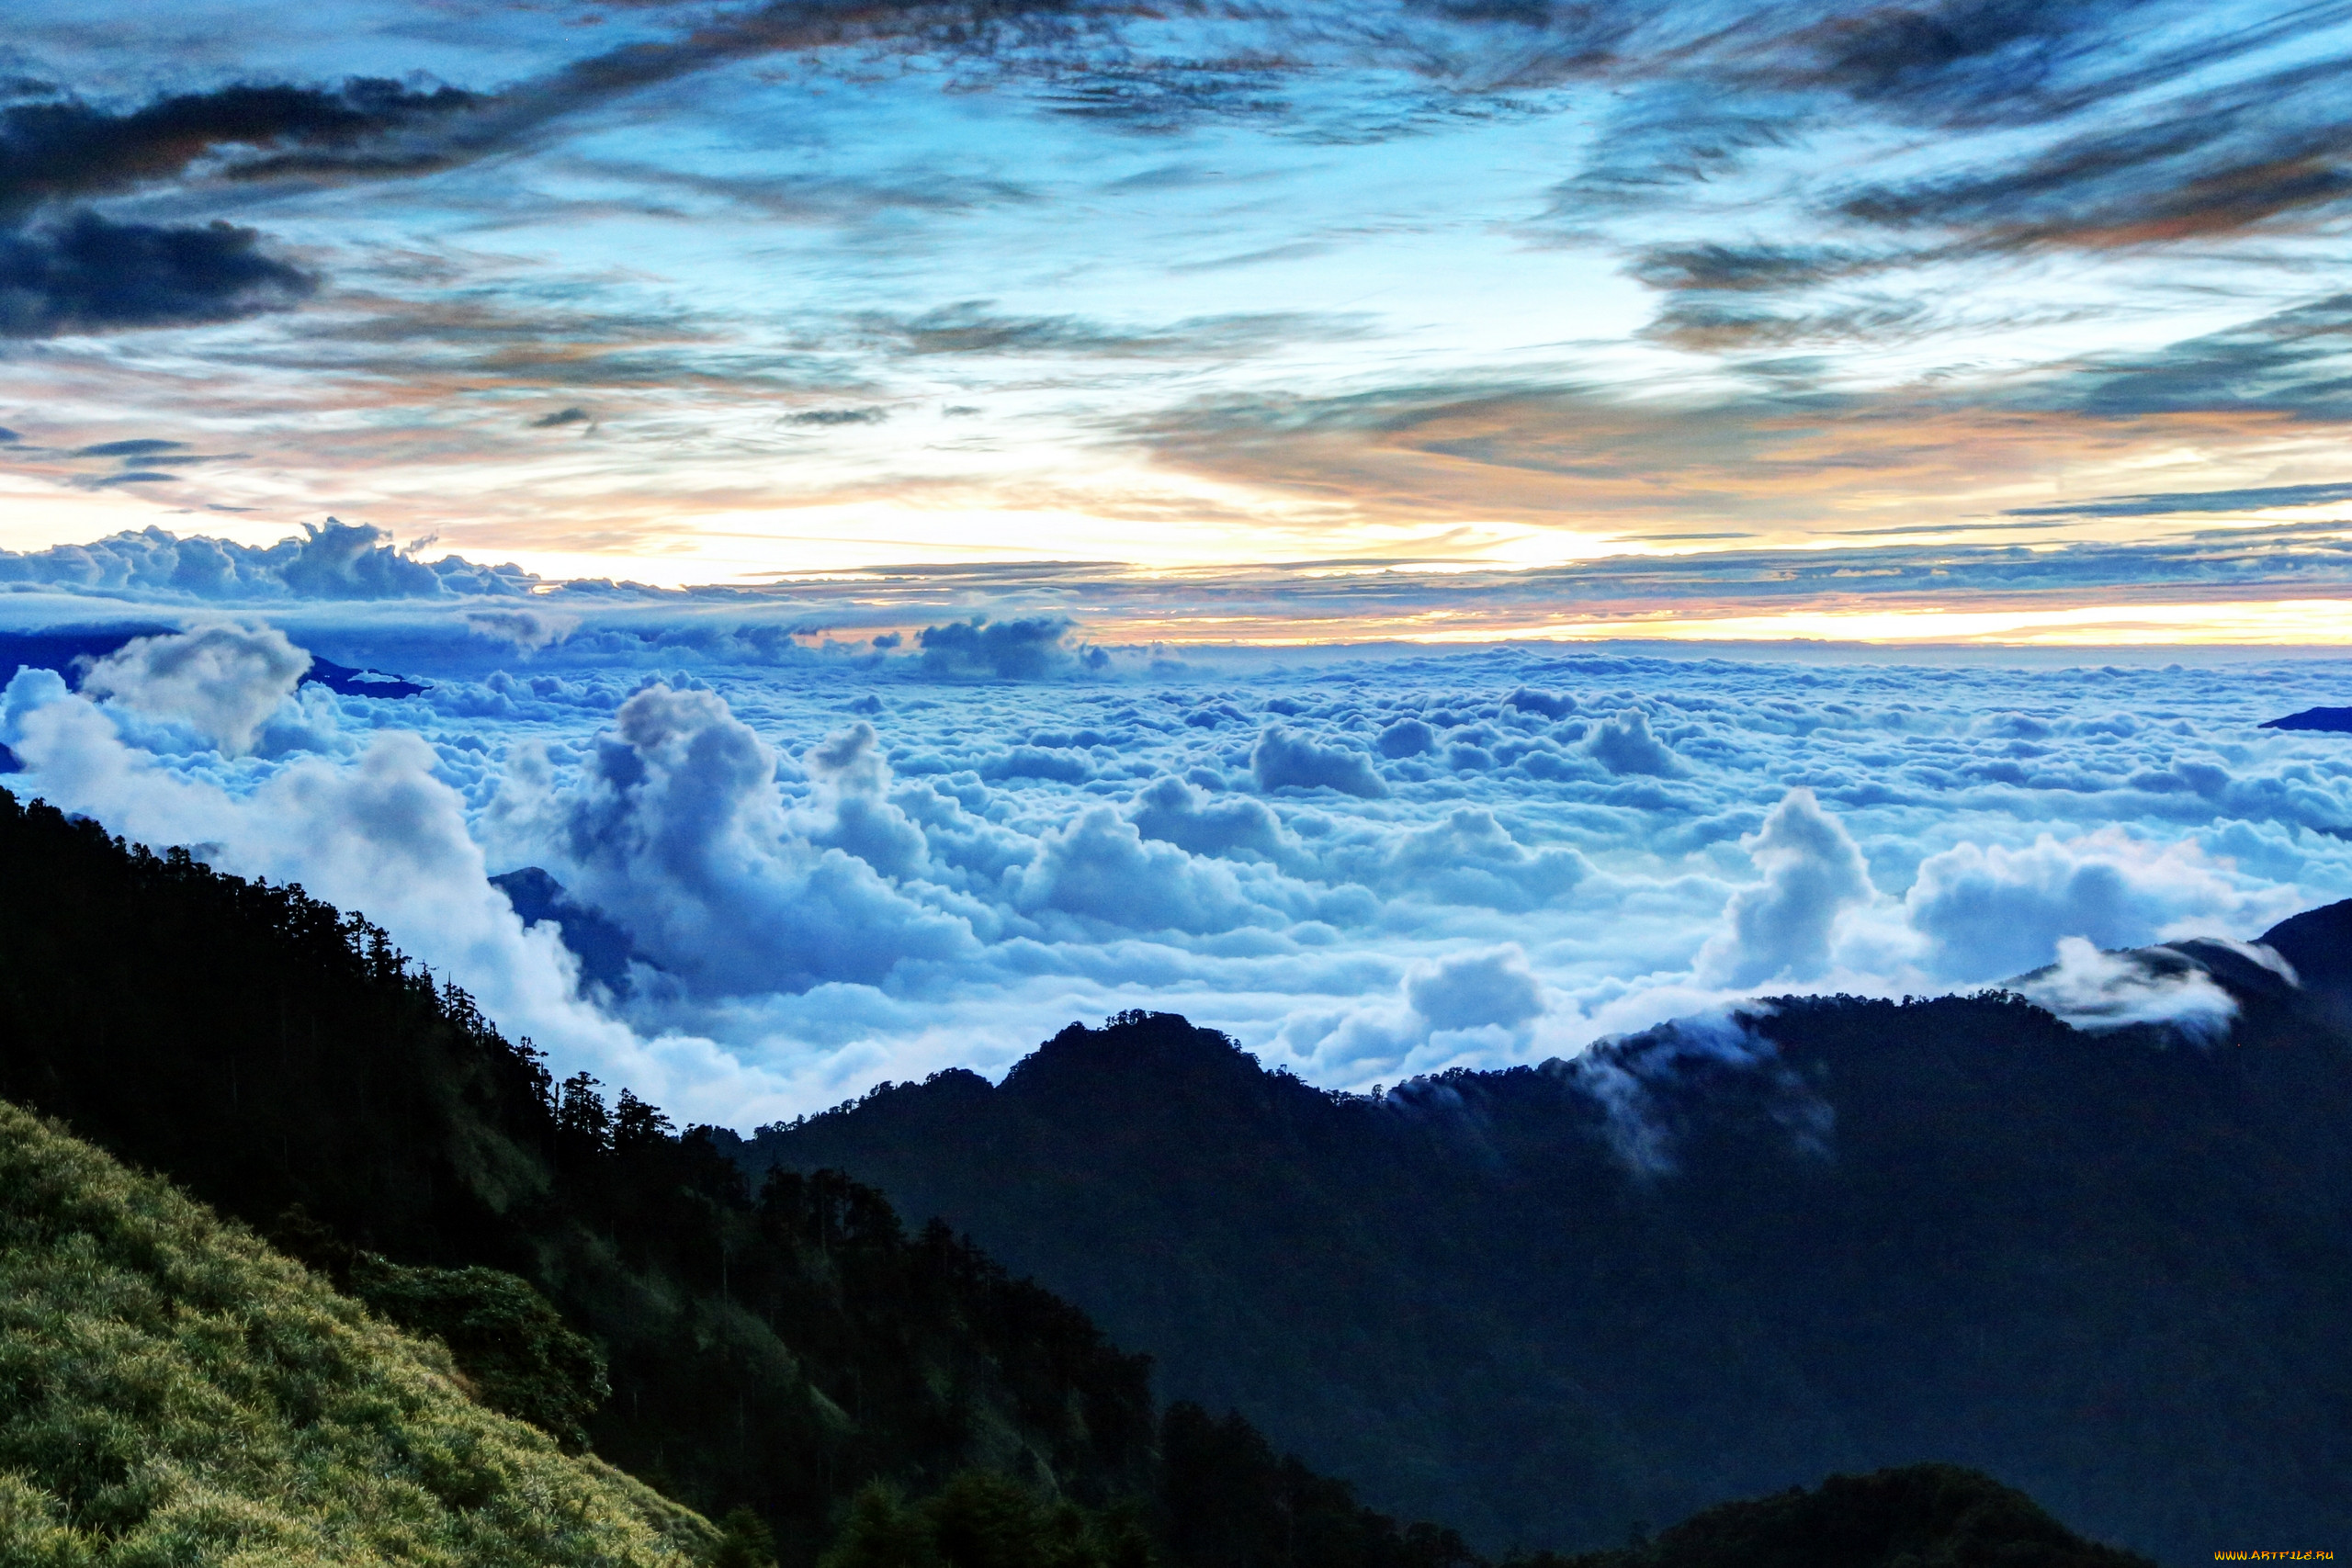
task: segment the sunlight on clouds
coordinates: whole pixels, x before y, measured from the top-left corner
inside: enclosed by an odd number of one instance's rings
[[[1816,640],[1840,642],[2085,647],[2168,645],[2339,645],[2352,640],[2352,600],[2315,600],[2057,607],[1994,611],[1938,610],[1815,611],[1776,615],[1713,617],[1670,614],[1622,620],[1541,623],[1521,627],[1393,632],[1408,640],[1435,643],[1493,641],[1498,634],[1544,640],[1653,639],[1700,642]]]

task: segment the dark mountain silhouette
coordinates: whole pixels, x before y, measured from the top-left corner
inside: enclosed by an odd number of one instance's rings
[[[21,668],[49,669],[57,672],[77,690],[83,674],[90,666],[137,637],[171,635],[176,628],[156,623],[56,628],[36,633],[0,633],[0,684]]]
[[[2226,1040],[2201,1044],[2155,1026],[2084,1033],[2010,993],[1914,1001],[1788,998],[1726,1020],[1672,1024],[1537,1067],[1424,1077],[1374,1099],[1329,1093],[1262,1067],[1223,1036],[1169,1015],[1125,1014],[1100,1030],[1071,1025],[994,1086],[968,1071],[881,1089],[831,1113],[763,1131],[737,1151],[750,1169],[838,1168],[885,1190],[909,1214],[937,1215],[1155,1356],[1168,1393],[1241,1412],[1312,1464],[1354,1477],[1377,1506],[1453,1521],[1478,1545],[1601,1545],[1713,1503],[1849,1472],[1937,1459],[1973,1466],[2030,1493],[2073,1527],[2181,1562],[2251,1540],[2352,1540],[2352,1348],[2341,1309],[2352,1288],[2352,1047],[2332,990],[2352,973],[2352,906],[2334,906],[2271,933],[2310,983],[2300,987],[2228,943],[2175,943],[2145,962],[2207,968],[2242,1007]]]
[[[653,965],[637,951],[627,931],[600,912],[572,900],[559,881],[542,868],[530,866],[492,876],[489,880],[503,893],[526,927],[554,920],[564,946],[579,959],[582,977],[604,985],[619,997],[630,992],[629,964],[634,962]]]
[[[311,666],[303,677],[303,684],[318,683],[339,694],[390,700],[420,694],[429,689],[429,684],[370,668],[346,667],[313,655]]]
[[[266,1234],[382,1314],[444,1340],[484,1403],[577,1442],[714,1518],[741,1506],[787,1568],[813,1564],[871,1482],[919,1498],[977,1473],[958,1495],[990,1515],[989,1562],[1047,1560],[1012,1543],[1077,1531],[1102,1552],[1055,1550],[1062,1568],[1107,1568],[1140,1528],[1157,1536],[1168,1568],[1467,1568],[1458,1537],[1373,1514],[1347,1487],[1278,1454],[1252,1428],[1182,1405],[1156,1410],[1148,1359],[1121,1351],[1082,1314],[935,1224],[910,1231],[880,1194],[831,1171],[747,1181],[707,1127],[684,1131],[624,1089],[613,1104],[585,1074],[554,1084],[527,1042],[505,1041],[466,997],[409,965],[379,930],[288,888],[223,876],[176,850],[160,857],[0,789],[0,1098],[30,1107]],[[1042,1498],[1041,1512],[1005,1511],[1006,1496]]]
[[[1520,1568],[2127,1568],[2146,1559],[2086,1542],[2059,1524],[2028,1497],[1977,1472],[1950,1466],[1920,1465],[1860,1476],[1832,1476],[1819,1487],[1713,1507],[1638,1546],[1566,1558],[1544,1552],[1524,1561]]]
[[[2321,706],[2304,710],[2263,723],[2258,728],[2292,731],[2352,732],[2352,707],[2332,707]]]
[[[175,628],[159,624],[54,629],[38,633],[0,633],[0,684],[21,668],[49,669],[60,674],[76,691],[89,667],[138,637],[174,635]],[[426,684],[374,669],[347,667],[314,655],[301,683],[318,683],[339,694],[390,699],[419,694],[430,688]]]

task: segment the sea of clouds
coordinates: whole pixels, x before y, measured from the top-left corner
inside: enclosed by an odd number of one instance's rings
[[[1105,649],[1054,616],[967,619],[857,638],[763,619],[756,603],[586,596],[198,604],[39,592],[6,596],[6,630],[114,627],[149,634],[66,670],[17,670],[0,704],[12,788],[239,874],[289,880],[382,923],[410,953],[470,989],[506,1031],[688,1116],[747,1126],[953,1065],[999,1071],[1064,1023],[1135,1007],[1185,1012],[1317,1084],[1355,1089],[1445,1067],[1529,1062],[1748,996],[1818,990],[1901,994],[1970,988],[2055,964],[2033,994],[2085,1023],[2211,1019],[2229,1004],[2201,976],[2155,976],[2100,951],[2204,933],[2247,938],[2293,910],[2352,894],[2352,738],[2258,729],[2259,722],[2352,691],[2352,662],[2278,657],[2071,664],[2019,656],[1806,651],[1742,655],[1522,645],[1465,649]],[[533,865],[626,935],[635,961],[587,976],[549,920],[527,927],[491,877]],[[408,697],[341,694],[305,678],[313,655],[428,682]]]

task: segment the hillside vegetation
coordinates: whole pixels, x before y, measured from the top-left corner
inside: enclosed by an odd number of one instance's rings
[[[154,1178],[140,1176],[12,1105],[0,1104],[0,1562],[33,1568],[170,1563],[308,1565],[380,1563],[684,1568],[707,1561],[720,1537],[706,1521],[594,1458],[568,1456],[540,1430],[486,1410],[469,1396],[442,1346],[403,1335],[261,1241]]]

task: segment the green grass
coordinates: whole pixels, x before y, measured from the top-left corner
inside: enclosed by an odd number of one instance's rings
[[[488,1568],[514,1564],[684,1567],[707,1561],[719,1542],[708,1522],[592,1457],[569,1457],[541,1430],[487,1410],[468,1396],[443,1346],[403,1335],[243,1228],[14,1106],[0,1101],[0,1562],[46,1568],[413,1563]]]

